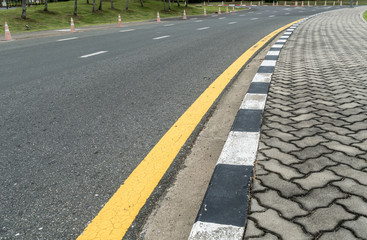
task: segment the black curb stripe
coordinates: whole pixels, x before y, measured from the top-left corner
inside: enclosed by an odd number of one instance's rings
[[[266,55],[264,59],[265,60],[277,60],[278,59],[278,55]]]
[[[249,187],[253,173],[253,166],[243,166],[236,165],[218,164],[215,169],[207,191],[198,214],[195,222],[199,221],[243,227],[245,224],[247,218],[248,198],[249,198],[248,193]]]
[[[248,90],[248,93],[261,94],[267,94],[269,89],[270,83],[264,82],[252,82]]]
[[[279,51],[283,48],[276,48],[272,47],[269,51]]]
[[[236,115],[234,123],[233,123],[231,131],[250,132],[259,132],[260,130],[261,123],[262,119],[262,112],[264,111],[260,110],[240,109]]]
[[[259,70],[258,68],[258,73],[273,73],[273,72],[275,68],[274,66],[260,66]]]

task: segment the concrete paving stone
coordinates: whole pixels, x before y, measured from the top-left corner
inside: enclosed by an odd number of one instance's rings
[[[294,221],[300,223],[305,227],[306,231],[311,233],[315,235],[323,231],[331,231],[335,229],[341,221],[346,220],[351,220],[355,218],[355,215],[351,214],[347,212],[339,205],[334,204],[329,207],[325,208],[320,208],[312,212],[309,216],[296,218]]]
[[[248,238],[257,237],[255,238],[265,235],[265,232],[264,232],[256,227],[255,223],[250,219],[247,220],[246,231],[246,235]]]
[[[351,179],[348,178],[341,181],[333,182],[332,184],[333,186],[337,186],[341,188],[343,192],[348,193],[362,197],[367,201],[367,195],[366,186],[362,185],[355,181]]]
[[[359,238],[364,239],[367,237],[367,218],[362,216],[360,216],[357,220],[353,221],[348,221],[344,223],[343,222],[343,226],[353,231]]]
[[[345,135],[334,132],[325,132],[327,133],[322,133],[321,135],[330,140],[334,140],[346,145],[349,145],[353,143],[356,143],[356,140],[351,137],[345,136]]]
[[[291,126],[287,125],[286,125],[276,122],[270,122],[266,120],[268,119],[264,118],[264,120],[263,120],[267,127],[269,127],[271,129],[278,129],[283,132],[287,132],[294,131],[297,129]]]
[[[286,149],[284,150],[288,152],[292,151],[296,151],[300,149],[295,145],[294,144],[285,142],[280,140],[280,139],[276,137],[272,137],[270,138],[265,140],[266,145],[280,149]]]
[[[305,189],[309,190],[313,188],[316,188],[324,186],[328,183],[332,181],[339,180],[342,178],[336,175],[331,171],[325,170],[326,171],[312,173],[312,174],[304,178],[300,179],[293,180],[293,182],[295,182],[302,186]]]
[[[357,102],[353,102],[351,103],[346,103],[338,106],[338,108],[345,109],[352,109],[356,108],[361,107],[361,104],[355,103]]]
[[[290,124],[291,126],[296,128],[298,129],[305,128],[309,128],[320,124],[321,122],[315,119],[310,119],[312,120],[303,121],[291,124]]]
[[[269,112],[267,112],[266,116],[264,113],[264,117],[268,117],[267,118],[268,121],[277,122],[284,124],[292,124],[296,123],[289,118],[285,118],[280,116],[274,115]]]
[[[286,197],[290,197],[296,195],[304,194],[306,191],[301,189],[295,184],[291,182],[281,179],[277,174],[273,173],[270,173],[267,175],[256,177],[261,181],[263,186],[269,188],[276,189],[280,192],[282,196]]]
[[[363,129],[367,129],[367,121],[363,122],[358,122],[348,125],[344,126],[347,128],[353,131],[358,131]]]
[[[313,103],[317,104],[318,106],[318,104],[330,107],[334,106],[338,106],[336,105],[338,104],[333,101],[326,101],[322,99],[317,99],[313,100]]]
[[[319,145],[317,146],[307,147],[303,149],[300,151],[295,151],[291,153],[298,157],[297,158],[302,160],[311,159],[317,158],[328,153],[334,152],[333,151],[321,145]]]
[[[262,212],[266,210],[268,210],[260,205],[259,204],[256,198],[252,197],[251,200],[250,211],[253,212]]]
[[[362,201],[364,200],[360,197],[356,196],[352,196],[346,199],[342,199],[335,201],[340,204],[341,204],[346,207],[349,211],[356,213],[354,214],[359,214],[363,215],[367,217],[367,201]]]
[[[317,109],[316,112],[317,110],[317,115],[323,117],[321,116],[329,117],[333,119],[340,119],[344,117],[344,115],[334,112],[331,112],[324,110]]]
[[[281,152],[279,149],[274,148],[270,148],[262,151],[261,152],[270,159],[270,158],[280,160],[282,163],[287,165],[296,163],[300,163],[301,161],[294,156],[286,153]]]
[[[303,114],[306,114],[310,112],[317,111],[317,109],[312,107],[308,107],[304,108],[301,108],[294,111],[292,112],[297,115]]]
[[[322,234],[320,238],[317,239],[321,240],[337,240],[341,239],[350,240],[358,239],[348,230],[343,228],[339,228],[338,230],[331,232],[326,232]]]
[[[287,104],[278,103],[274,103],[276,104],[269,103],[269,107],[271,107],[270,111],[276,111],[275,114],[277,114],[278,112],[279,115],[285,113],[286,113],[290,115],[294,115],[288,111],[293,111],[291,110],[295,109],[290,106],[285,105]],[[282,101],[284,102],[283,99]]]
[[[367,129],[362,129],[364,130],[360,130],[355,133],[348,134],[348,136],[349,136],[361,141],[367,139]]]
[[[262,165],[256,164],[255,163],[254,171],[255,169],[255,174],[256,176],[260,176],[269,174],[269,172],[265,169],[264,169]]]
[[[353,146],[357,146],[358,147],[364,151],[366,152],[367,150],[367,139],[362,142],[360,143],[353,144]]]
[[[283,164],[279,161],[274,159],[272,159],[265,162],[258,162],[258,164],[262,165],[263,168],[268,171],[277,173],[281,175],[284,179],[288,179],[289,180],[296,177],[302,177],[305,175],[298,172],[293,168]]]
[[[366,167],[367,167],[367,161],[358,157],[351,157],[341,152],[334,152],[330,154],[326,154],[325,157],[327,157],[333,161],[348,165],[356,169],[360,169]]]
[[[304,122],[305,121],[309,121],[307,120],[318,118],[319,116],[313,113],[305,113],[307,114],[302,114],[298,116],[294,117],[291,118],[295,121],[301,122],[300,121]]]
[[[365,121],[367,118],[367,116],[362,114],[354,114],[356,115],[352,115],[347,117],[341,118],[341,119],[350,123],[358,122],[361,121]]]
[[[344,127],[350,124],[350,123],[347,122],[340,119],[335,119],[328,116],[321,116],[323,117],[319,117],[317,120],[322,123],[329,123],[333,125],[333,126],[340,127]]]
[[[319,157],[318,158],[305,160],[304,162],[300,163],[292,164],[292,167],[294,167],[298,169],[301,172],[305,174],[313,172],[319,171],[324,168],[329,166],[333,166],[339,164],[335,162],[334,162],[327,158],[323,156]]]
[[[254,179],[253,180],[251,187],[251,192],[254,193],[264,191],[266,190],[266,186],[265,188],[258,180]]]
[[[296,216],[300,216],[308,214],[306,210],[301,209],[299,205],[295,202],[282,197],[275,191],[271,190],[267,191],[262,193],[258,193],[256,194],[256,198],[258,198],[261,204],[262,205],[277,211],[280,212],[283,217],[290,219]],[[251,206],[251,210],[252,212],[252,208]]]
[[[286,141],[287,142],[293,140],[298,140],[299,138],[294,136],[293,134],[285,132],[283,132],[277,129],[269,129],[271,130],[262,131],[262,133],[267,135],[268,136],[273,137],[277,137],[281,139],[282,141]]]
[[[328,148],[337,151],[342,152],[350,156],[355,156],[363,153],[364,152],[355,147],[345,145],[340,143],[336,141],[330,141],[332,142],[320,143]]]
[[[327,139],[320,135],[316,135],[314,136],[309,136],[304,138],[300,140],[294,141],[290,141],[294,144],[301,148],[309,147],[319,145],[321,143],[331,141]]]
[[[347,178],[351,178],[358,182],[367,186],[367,173],[362,171],[356,170],[346,165],[342,165],[341,163],[341,165],[330,167],[329,169],[334,171],[339,175],[343,176]]]
[[[262,213],[255,213],[251,214],[251,218],[253,218],[257,220],[259,227],[265,230],[269,230],[274,233],[280,235],[284,239],[294,239],[301,240],[312,239],[312,236],[305,234],[300,226],[290,221],[284,220],[286,219],[281,218],[277,212],[271,209],[270,209]],[[245,237],[245,239],[247,235],[247,231]]]
[[[338,199],[344,198],[348,197],[348,195],[342,192],[337,188],[332,186],[327,186],[323,188],[319,188],[311,190],[306,196],[299,197],[295,197],[294,200],[298,202],[305,208],[310,211],[311,211],[317,208],[326,207],[330,205],[330,204]]]
[[[321,133],[325,133],[325,131],[318,127],[312,127],[308,128],[304,128],[295,130],[296,131],[293,131],[289,132],[295,136],[299,137],[299,139],[309,136],[318,135]]]
[[[270,111],[270,109],[266,112],[269,113],[269,116],[277,115],[279,117],[289,119],[287,118],[294,117],[295,115],[288,111],[288,112],[283,109],[278,108],[275,108],[271,109]],[[289,121],[292,122],[294,121]]]

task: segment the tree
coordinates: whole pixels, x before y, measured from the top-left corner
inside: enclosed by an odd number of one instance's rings
[[[74,9],[74,16],[77,16],[77,0],[75,0]]]
[[[128,10],[129,0],[126,0],[126,7],[125,8],[127,12]]]
[[[95,13],[96,9],[95,10],[96,0],[93,0],[93,2],[92,13]]]
[[[26,9],[27,5],[26,7],[27,3],[27,0],[22,0],[22,12],[21,17],[22,19],[26,19]]]
[[[48,9],[48,0],[45,0],[44,12],[45,10],[47,13]]]
[[[175,0],[177,1],[177,6],[180,7],[180,5],[179,0]]]
[[[103,0],[100,0],[100,4],[98,10],[102,11],[102,4]]]
[[[111,9],[114,9],[113,0],[111,0]]]
[[[164,6],[164,11],[166,11],[166,0],[163,0]]]
[[[171,0],[168,0],[169,10],[171,10]]]
[[[140,0],[141,6],[142,7],[144,7],[143,2],[143,0]]]
[[[86,0],[86,3],[89,4],[89,0]]]

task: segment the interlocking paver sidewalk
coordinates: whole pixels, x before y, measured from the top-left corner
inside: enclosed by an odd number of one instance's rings
[[[261,133],[261,139],[255,167],[255,175],[251,189],[251,197],[245,239],[367,239],[367,63],[367,23],[361,20],[360,13],[367,10],[366,7],[327,12],[310,19],[299,26],[288,40],[282,50],[273,76],[265,109]]]

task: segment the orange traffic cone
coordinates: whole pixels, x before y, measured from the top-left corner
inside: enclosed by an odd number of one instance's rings
[[[301,6],[302,7],[304,7],[304,1],[302,1]]]
[[[341,0],[340,2],[340,6],[344,5],[343,4]]]
[[[122,23],[120,13],[118,16],[118,27],[122,27]]]
[[[222,6],[224,6],[224,2],[222,0]]]
[[[203,6],[206,6],[206,4],[204,0]]]
[[[357,0],[355,5],[358,6],[358,0]]]
[[[235,12],[235,7],[233,5],[232,10],[232,12]]]
[[[227,6],[226,8],[226,14],[228,14],[229,13],[228,8]]]
[[[12,39],[8,26],[7,22],[5,22],[5,40],[8,41],[12,41]]]
[[[73,18],[71,18],[71,32],[76,32],[74,24]]]
[[[284,3],[284,6],[286,6],[286,0]]]
[[[308,7],[310,7],[310,2],[308,0]]]
[[[250,5],[251,7],[253,3],[253,2],[251,0]]]
[[[315,6],[317,6],[317,1],[315,1]]]
[[[206,12],[206,8],[204,8],[204,16],[207,16]]]
[[[275,2],[273,0],[272,6],[275,6]]]
[[[187,19],[186,12],[184,9],[183,16],[183,20],[186,20]]]
[[[159,12],[157,12],[157,23],[160,23],[160,19]]]
[[[221,8],[219,8],[218,13],[218,15],[221,15]]]
[[[326,0],[325,0],[324,5],[325,6],[327,6],[327,4]]]
[[[298,6],[298,1],[295,1],[295,6]]]
[[[260,6],[260,1],[258,1],[258,6]]]
[[[333,6],[335,6],[335,1],[333,1]]]
[[[243,2],[241,0],[240,6],[243,6]]]

